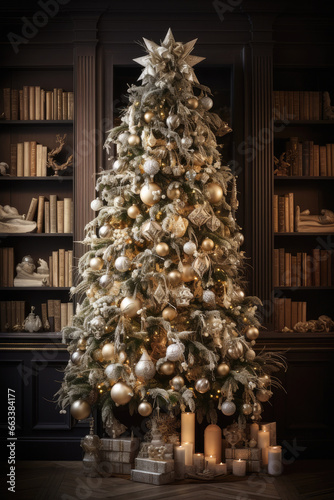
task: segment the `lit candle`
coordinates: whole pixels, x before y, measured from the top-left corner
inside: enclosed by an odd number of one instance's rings
[[[195,445],[195,413],[188,412],[185,412],[181,413],[181,442],[193,443],[194,447]]]
[[[215,465],[215,471],[217,475],[227,474],[227,467],[226,463],[224,463],[220,462],[220,463]]]
[[[195,467],[196,472],[203,472],[204,468],[204,457],[203,453],[198,453],[193,455],[193,464]]]
[[[183,442],[182,441],[181,446],[185,448],[185,465],[193,465],[193,447],[194,447],[193,443]]]
[[[241,459],[237,460],[233,460],[232,469],[233,467],[233,475],[238,476],[245,476],[246,474],[246,460],[242,460]]]
[[[185,473],[185,448],[182,446],[174,446],[174,463],[175,479],[184,479]]]
[[[282,472],[282,451],[281,446],[269,446],[268,451],[268,472],[270,475],[277,476],[281,474]]]
[[[216,425],[212,424],[205,428],[204,435],[204,453],[206,457],[212,455],[216,456],[217,462],[221,463],[221,446],[222,432],[220,427]]]
[[[258,448],[262,449],[262,464],[267,466],[268,462],[268,449],[270,442],[270,432],[266,430],[259,430],[258,433]]]
[[[254,439],[257,443],[258,441],[258,437],[259,425],[256,423],[252,423],[250,426],[250,439]]]
[[[216,456],[211,455],[209,456],[205,456],[205,461],[207,464],[207,468],[210,470],[215,471],[216,461]]]

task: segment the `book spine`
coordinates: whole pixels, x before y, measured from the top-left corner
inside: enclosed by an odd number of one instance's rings
[[[49,256],[49,279],[50,287],[52,287],[54,286],[53,281],[53,261],[52,256]]]
[[[328,285],[327,280],[327,275],[328,271],[327,267],[328,257],[328,252],[325,250],[320,250],[320,286],[326,286]]]
[[[285,250],[284,248],[280,248],[279,251],[279,285],[281,286],[285,286]]]
[[[69,287],[69,255],[68,251],[65,252],[64,265],[64,285],[65,287]]]
[[[29,87],[27,86],[23,86],[23,120],[29,120]]]
[[[37,177],[41,177],[42,175],[42,157],[43,147],[41,144],[37,144],[36,147],[36,175]]]
[[[331,144],[331,175],[333,178],[334,174],[334,144]]]
[[[313,141],[309,141],[309,174],[310,176],[314,176],[314,143]]]
[[[64,198],[64,217],[63,232],[66,233],[71,233],[71,217],[72,203],[72,199],[70,198]]]
[[[38,201],[37,221],[37,233],[42,233],[43,231],[44,210],[44,205],[45,197],[43,196],[39,196]]]
[[[303,158],[302,163],[303,175],[305,176],[309,176],[310,174],[310,167],[309,158],[310,146],[309,141],[305,141],[303,142],[302,157]]]
[[[41,90],[40,86],[35,86],[35,119],[37,120],[41,120]]]
[[[304,96],[303,95],[304,104],[303,102],[304,108],[304,112],[305,120],[310,120],[310,95],[309,91],[305,91],[303,92]]]
[[[62,120],[68,120],[68,92],[64,92],[63,90],[62,97]]]
[[[291,305],[291,320],[292,328],[293,330],[295,326],[298,321],[298,311],[297,302],[292,302]]]
[[[42,321],[43,329],[46,330],[47,322],[48,322],[47,311],[47,305],[46,303],[42,303],[41,306],[41,316]]]
[[[57,195],[50,195],[50,233],[57,233]]]
[[[284,231],[286,232],[290,232],[290,217],[289,198],[289,194],[285,194],[284,197]]]
[[[284,196],[278,196],[278,232],[285,232],[285,220],[284,205],[285,201],[284,200]]]
[[[51,331],[55,331],[54,324],[54,300],[50,300],[47,300],[47,309],[48,319],[50,326]]]
[[[63,249],[59,249],[58,253],[59,261],[59,267],[58,271],[59,275],[59,287],[64,287],[65,285],[65,250]]]
[[[296,267],[297,273],[297,277],[296,275],[297,281],[296,286],[299,287],[302,285],[301,277],[302,273],[301,268],[302,270],[302,257],[300,252],[297,253]]]
[[[286,298],[284,303],[285,315],[284,322],[286,327],[290,329],[292,328],[291,313],[291,300],[290,298]]]
[[[314,176],[319,176],[320,172],[319,165],[320,164],[319,160],[319,145],[315,144],[314,143],[313,151],[314,169]]]
[[[18,90],[14,89],[12,89],[11,92],[11,120],[18,120],[19,118],[19,94]]]
[[[326,146],[319,146],[319,150],[320,166],[320,176],[326,176],[327,174],[326,155]]]
[[[68,286],[71,287],[73,286],[73,251],[71,250],[68,251],[69,267],[69,275]]]
[[[19,119],[22,120],[23,120],[24,112],[23,92],[23,89],[21,90],[19,90]]]
[[[53,109],[52,96],[52,92],[50,91],[46,91],[45,95],[46,107],[45,116],[46,114],[46,120],[52,120],[53,118]]]
[[[331,157],[331,144],[326,144],[326,166],[327,166],[326,170],[326,174],[327,176],[331,176],[333,175],[331,169],[332,160]]]
[[[291,256],[291,285],[292,287],[296,287],[297,285],[297,257],[295,256]]]
[[[4,110],[5,119],[8,120],[12,119],[11,118],[11,89],[9,88],[4,88],[3,90]]]
[[[36,141],[30,141],[30,176],[35,177],[36,177],[37,164],[36,157],[36,151],[37,145]]]
[[[31,86],[29,86],[29,120],[35,120],[35,87]]]
[[[56,88],[53,89],[53,95],[52,93],[53,99],[53,120],[57,120],[58,118],[58,89]]]
[[[67,318],[68,312],[68,308],[67,303],[61,303],[61,330],[65,327],[67,326],[68,322],[68,316]]]
[[[8,247],[8,285],[9,287],[13,287],[14,285],[14,248],[10,247],[9,249]]]
[[[38,199],[36,198],[32,198],[26,217],[26,220],[29,221],[33,221],[35,216],[38,204]]]
[[[320,286],[320,249],[313,249],[312,256],[313,254],[313,267],[314,271],[313,272],[313,276],[314,286]]]
[[[50,233],[50,202],[46,200],[45,201],[44,205],[45,211],[44,209],[45,215],[44,213],[45,225],[45,233],[48,234]]]
[[[45,104],[46,94],[44,89],[41,89],[40,100],[40,118],[41,120],[45,120]]]
[[[54,328],[55,332],[60,332],[61,330],[61,301],[59,300],[54,300]]]
[[[293,91],[293,120],[298,120],[300,119],[299,108],[299,91]]]
[[[52,254],[53,275],[53,285],[54,287],[58,287],[59,286],[58,273],[59,266],[58,251],[53,251]]]
[[[0,328],[2,333],[4,333],[6,330],[7,317],[6,310],[6,303],[5,301],[1,301],[0,304]]]
[[[29,177],[30,175],[30,160],[31,156],[30,155],[30,142],[26,141],[23,144],[23,155],[24,173],[24,177]]]
[[[44,177],[48,176],[47,175],[47,146],[42,146],[42,157],[41,174]]]
[[[284,326],[285,315],[284,300],[286,299],[280,298],[278,300],[278,307],[279,311],[278,320],[278,330],[281,331],[283,330]]]
[[[294,232],[294,193],[290,193],[288,194],[289,200],[289,204],[288,202],[289,210],[289,228],[290,232]]]
[[[73,120],[74,118],[74,93],[72,92],[68,92],[68,120]]]
[[[70,326],[72,325],[73,315],[73,304],[74,303],[70,302],[68,304],[67,302],[68,310],[67,316],[68,320],[68,325]]]
[[[57,200],[57,233],[64,233],[64,202],[63,200],[59,200],[58,202]]]
[[[10,147],[11,154],[10,155],[10,167],[9,174],[14,177],[17,176],[17,145],[15,144],[11,144]]]

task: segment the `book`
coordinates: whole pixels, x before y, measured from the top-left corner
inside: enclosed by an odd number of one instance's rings
[[[292,329],[291,312],[291,299],[289,298],[287,298],[283,300],[285,300],[284,307],[284,315],[285,313],[284,320],[285,326],[290,329]]]
[[[50,200],[50,233],[57,233],[57,195],[51,195],[49,196]]]
[[[11,120],[18,120],[19,118],[19,94],[18,90],[14,89],[12,89],[11,92]]]
[[[43,147],[41,144],[37,144],[36,147],[36,175],[37,177],[41,177],[42,175],[42,161],[43,151]]]
[[[319,146],[319,155],[320,161],[319,159],[320,169],[320,176],[326,176],[327,174],[327,167],[326,162],[327,158],[326,151],[326,146]]]
[[[68,92],[63,91],[62,96],[62,120],[68,120]]]
[[[289,194],[285,194],[284,197],[284,232],[290,232],[290,217],[289,198]]]
[[[46,177],[47,175],[47,161],[48,159],[47,146],[42,146],[42,156],[41,175]]]
[[[58,114],[58,90],[59,89],[55,88],[53,90],[53,120],[57,120]]]
[[[64,217],[63,226],[63,232],[66,233],[70,233],[72,232],[71,223],[72,199],[70,198],[64,198],[63,205],[63,219]]]
[[[4,111],[6,121],[11,119],[11,89],[9,88],[4,88],[3,91]]]
[[[36,141],[30,141],[30,176],[35,177],[36,175],[37,166],[36,163],[36,148],[37,146]]]
[[[64,201],[62,200],[58,200],[57,203],[57,233],[64,233]]]
[[[291,303],[291,321],[292,329],[293,329],[298,321],[298,303],[294,301],[292,302]]]
[[[61,330],[61,301],[59,300],[54,300],[54,331],[56,332],[60,332]]]
[[[65,287],[69,287],[69,255],[68,251],[65,252],[64,263],[64,285]]]
[[[46,94],[44,89],[41,89],[40,94],[40,118],[41,120],[45,120],[45,94]]]
[[[59,287],[64,287],[65,285],[65,249],[59,249],[58,254],[58,274],[59,278],[58,283],[59,283]]]
[[[35,86],[35,118],[36,120],[40,120],[41,118],[41,90],[40,86]]]
[[[38,201],[37,220],[37,233],[42,233],[43,231],[44,211],[44,203],[45,197],[43,196],[39,196]]]
[[[285,304],[285,299],[283,298],[279,298],[278,301],[278,330],[281,331],[283,330],[285,321],[285,312],[284,308]]]
[[[333,175],[331,169],[332,160],[331,157],[331,144],[327,144],[325,145],[326,149],[326,174],[327,176],[331,176]]]
[[[281,286],[285,286],[285,250],[284,248],[280,248],[279,251],[279,285]]]
[[[50,287],[51,287],[55,286],[53,284],[53,261],[52,256],[49,256],[49,279]]]
[[[30,175],[30,158],[31,160],[30,151],[30,143],[29,141],[25,141],[23,144],[23,159],[24,173],[24,177],[29,177]]]
[[[314,143],[313,150],[313,160],[314,176],[319,176],[320,174],[320,167],[319,169],[320,164],[319,151],[319,145],[315,144]]]
[[[13,287],[14,285],[14,248],[10,247],[8,249],[8,287]]]
[[[6,307],[6,303],[5,301],[1,301],[0,304],[0,330],[1,332],[5,332],[7,327],[6,326],[7,320]]]
[[[31,86],[29,86],[29,120],[35,120],[35,87]]]
[[[284,196],[279,195],[278,198],[278,232],[285,232],[285,203]]]
[[[22,143],[18,143],[17,146],[17,176],[19,177],[23,177],[24,175],[24,144]]]
[[[296,286],[300,287],[302,283],[301,280],[301,274],[302,258],[302,254],[299,252],[298,251],[296,258],[296,268],[297,272],[296,277],[296,282],[297,280]]]
[[[22,120],[23,120],[24,112],[23,92],[23,89],[21,90],[19,90],[19,119]]]
[[[27,86],[23,86],[23,120],[29,120],[29,87]]]
[[[54,300],[50,300],[52,299],[48,300],[47,301],[47,308],[48,320],[50,325],[50,329],[51,331],[55,331],[54,324]]]
[[[314,268],[313,275],[313,282],[314,286],[320,286],[320,249],[316,249],[313,249],[312,253],[313,257],[313,270]]]
[[[322,286],[326,286],[328,285],[327,281],[328,269],[327,271],[328,255],[328,251],[326,250],[320,250],[320,285]]]
[[[73,286],[73,250],[69,250],[68,252],[69,268],[69,279],[68,286],[71,287]]]
[[[293,120],[299,120],[299,91],[293,91]]]
[[[57,120],[62,120],[62,96],[63,90],[59,88],[57,90]]]
[[[47,234],[51,233],[50,232],[50,202],[47,200],[45,200],[44,205],[44,226],[45,224],[44,232]]]
[[[59,286],[58,269],[59,269],[58,265],[58,251],[53,251],[52,254],[52,258],[53,276],[53,287],[57,287]]]
[[[310,174],[310,141],[304,141],[302,145],[302,171],[303,171],[302,175],[307,176],[311,175]]]
[[[291,285],[292,287],[296,287],[297,285],[297,275],[298,271],[297,264],[297,256],[293,255],[291,257]]]
[[[68,307],[67,303],[61,303],[61,309],[60,313],[61,317],[61,322],[60,329],[62,330],[68,323]]]
[[[72,92],[68,92],[68,120],[73,120],[74,118],[74,93]]]
[[[36,198],[32,198],[26,217],[26,220],[31,221],[33,221],[35,217],[37,209],[38,203],[38,199]]]
[[[67,317],[68,323],[66,323],[70,326],[72,325],[73,315],[73,304],[74,303],[70,302],[68,304],[67,302],[68,310]]]
[[[12,176],[17,176],[17,145],[15,144],[11,144],[10,147],[10,164],[9,175]]]
[[[279,249],[274,249],[273,268],[273,286],[275,287],[279,287],[280,283],[279,274]]]
[[[289,193],[288,195],[289,199],[288,205],[289,209],[289,230],[290,232],[294,232],[294,195],[293,193]]]
[[[50,91],[46,91],[45,94],[46,110],[45,112],[46,120],[52,120],[53,118],[53,107],[52,92]]]
[[[3,282],[2,286],[6,287],[10,286],[8,284],[8,265],[9,261],[8,254],[9,250],[8,247],[4,247],[2,250],[2,282]]]
[[[43,329],[47,329],[46,328],[48,320],[47,311],[47,305],[46,303],[42,303],[41,306],[41,317],[43,328]]]

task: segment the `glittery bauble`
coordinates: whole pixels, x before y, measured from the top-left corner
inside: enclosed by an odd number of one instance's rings
[[[211,109],[213,105],[213,101],[210,97],[206,96],[200,100],[203,109],[207,111]]]
[[[125,162],[124,160],[120,160],[120,159],[115,161],[112,168],[115,173],[119,173],[124,168]]]
[[[259,386],[264,388],[269,386],[271,382],[271,380],[269,376],[265,374],[266,375],[261,376],[258,378],[258,382]]]
[[[82,420],[88,418],[91,412],[91,407],[87,401],[78,399],[80,400],[78,400],[74,401],[71,405],[70,411],[72,416],[76,419],[78,420]]]
[[[129,145],[135,147],[133,146],[138,146],[140,143],[140,138],[139,136],[135,134],[131,134],[128,138],[128,143]]]
[[[217,368],[217,373],[221,376],[225,376],[229,374],[230,370],[230,368],[228,364],[226,363],[220,363]]]
[[[82,350],[82,351],[86,350],[87,343],[86,339],[82,338],[81,337],[78,341],[77,345],[78,349]]]
[[[183,247],[183,251],[188,255],[193,255],[197,248],[195,243],[191,241],[189,241],[185,243]]]
[[[115,363],[115,359],[111,361],[113,362],[107,366],[104,371],[105,373],[105,374],[110,381],[112,381],[116,382],[117,380],[115,376],[115,367],[116,367]]]
[[[123,382],[117,382],[112,388],[110,392],[111,397],[116,404],[117,405],[124,405],[128,403],[131,399],[133,395],[132,389]]]
[[[120,363],[124,363],[126,361],[127,357],[127,353],[124,351],[120,351],[118,354],[118,362]]]
[[[101,199],[97,198],[93,200],[92,200],[91,204],[91,208],[93,211],[97,211],[101,209],[103,206],[103,201]]]
[[[103,346],[101,351],[103,356],[104,360],[109,361],[114,360],[115,358],[115,349],[114,344],[110,343],[108,343]]]
[[[184,378],[178,375],[172,378],[171,383],[172,388],[173,388],[177,391],[179,391],[184,385]]]
[[[212,182],[206,185],[204,190],[209,202],[213,204],[219,203],[222,200],[223,196],[223,190],[222,188],[219,184]]]
[[[233,298],[235,298],[237,300],[241,301],[245,298],[245,294],[243,290],[239,289],[238,289],[236,290],[235,290],[233,294]]]
[[[197,98],[193,97],[187,100],[187,106],[191,109],[196,109],[198,107],[199,103]]]
[[[213,240],[209,238],[205,238],[202,242],[201,244],[201,248],[205,251],[210,251],[214,249],[215,245],[214,241]]]
[[[168,376],[172,375],[174,373],[175,367],[174,363],[169,361],[166,361],[160,366],[159,371],[160,374]]]
[[[144,184],[140,191],[140,197],[144,204],[148,206],[152,206],[159,202],[161,198],[161,189],[159,185],[153,182],[151,182],[147,184]]]
[[[169,281],[172,286],[177,286],[182,280],[182,275],[178,270],[174,270],[168,273],[168,277]]]
[[[150,123],[151,121],[154,117],[155,116],[153,112],[151,111],[147,111],[144,115],[144,119],[146,123]]]
[[[79,364],[81,359],[83,355],[83,354],[80,350],[76,350],[78,351],[73,352],[71,356],[71,360],[73,364],[77,365]]]
[[[166,358],[170,361],[174,361],[172,362],[179,361],[183,356],[183,352],[182,348],[180,344],[172,344],[168,346],[166,352]]]
[[[115,261],[115,268],[120,272],[124,272],[128,271],[131,267],[132,264],[130,259],[128,257],[124,256],[119,256]]]
[[[249,415],[251,414],[253,410],[252,405],[248,403],[244,403],[242,406],[242,411],[244,415]]]
[[[192,141],[191,137],[183,137],[181,140],[182,145],[187,149],[191,147],[193,141]]]
[[[253,414],[256,415],[260,415],[262,411],[262,406],[260,402],[255,402],[253,405]]]
[[[138,408],[138,412],[141,416],[145,417],[149,416],[152,412],[153,410],[152,406],[149,402],[145,401],[143,401],[139,404]]]
[[[195,386],[196,391],[197,391],[202,394],[203,394],[210,390],[210,383],[208,379],[203,377],[203,378],[200,379],[196,381]]]
[[[180,120],[178,116],[178,115],[173,114],[175,115],[169,115],[166,121],[167,126],[172,129],[176,129],[180,124]]]
[[[236,343],[231,344],[227,351],[229,356],[233,359],[237,359],[241,357],[243,354],[243,345],[240,341],[234,342]]]
[[[135,219],[141,213],[139,207],[135,205],[133,205],[129,207],[127,211],[127,214],[130,218]]]
[[[99,278],[99,282],[100,286],[104,288],[111,284],[112,279],[112,275],[106,274],[104,274]]]
[[[224,401],[221,406],[221,410],[224,415],[229,416],[233,415],[235,413],[236,409],[236,405],[231,401]]]
[[[250,349],[246,351],[245,355],[245,359],[248,361],[253,361],[255,359],[256,355],[255,351],[251,349]]]
[[[234,240],[236,241],[239,246],[241,246],[244,242],[244,237],[242,233],[236,233],[234,236]]]
[[[96,349],[95,349],[92,354],[93,359],[96,361],[102,362],[104,359],[102,355],[102,349],[98,349],[100,348]]]
[[[181,193],[180,189],[174,187],[170,189],[168,187],[167,192],[167,197],[172,200],[180,198]]]
[[[255,448],[257,445],[257,441],[255,439],[251,439],[248,444],[249,444],[250,449],[251,448]]]
[[[116,196],[114,199],[114,206],[117,207],[122,207],[124,205],[125,201],[125,199],[121,196]]]
[[[138,379],[144,382],[145,382],[153,378],[156,370],[155,369],[155,365],[152,360],[148,354],[146,350],[145,349],[141,357],[135,366],[135,373]]]
[[[142,305],[140,299],[136,298],[129,297],[125,297],[121,302],[120,307],[121,311],[123,312],[125,316],[132,318],[136,316],[138,311],[141,309]]]
[[[261,402],[266,402],[270,399],[271,395],[270,392],[265,389],[258,389],[256,393],[256,398]]]
[[[163,319],[167,321],[171,321],[175,319],[177,315],[177,312],[175,308],[168,306],[162,311],[162,315]]]
[[[101,270],[103,268],[104,262],[102,258],[98,257],[93,257],[95,258],[90,259],[90,263],[89,264],[92,270],[97,271]]]
[[[105,224],[99,228],[99,236],[102,238],[107,238],[112,235],[113,230],[112,226],[109,224]]]
[[[149,175],[154,175],[158,173],[160,169],[160,165],[159,165],[158,161],[153,158],[150,158],[146,160],[143,166],[144,172],[148,174]]]
[[[90,327],[91,333],[92,333],[98,338],[104,333],[106,322],[102,316],[95,316],[90,322]]]
[[[251,340],[256,340],[259,335],[259,330],[255,327],[249,327],[246,332],[245,334],[248,339]]]
[[[157,244],[155,248],[156,253],[160,256],[165,256],[169,254],[169,249],[170,251],[168,244],[163,242],[161,242]]]

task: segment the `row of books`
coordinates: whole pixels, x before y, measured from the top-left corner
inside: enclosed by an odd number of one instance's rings
[[[334,144],[319,145],[314,143],[313,141],[309,141],[299,142],[298,137],[291,137],[289,141],[286,144],[286,152],[293,152],[293,158],[291,162],[290,173],[289,175],[304,176],[334,176]]]
[[[42,324],[45,325],[47,321],[50,326],[50,331],[56,332],[60,332],[64,327],[72,323],[73,313],[73,302],[63,303],[59,300],[48,300],[47,303],[41,303],[41,314]]]
[[[30,221],[37,220],[37,233],[61,233],[73,233],[73,203],[72,198],[65,198],[62,200],[57,200],[57,195],[49,195],[49,199],[42,195],[37,198],[32,198],[26,217],[26,220]]]
[[[60,88],[55,88],[52,90],[45,90],[38,86],[24,86],[21,90],[7,88],[3,88],[4,112],[6,120],[73,120],[74,116],[74,97],[73,92],[67,92]]]
[[[0,248],[0,287],[14,287],[14,248],[8,247]]]
[[[42,177],[47,175],[47,165],[48,159],[47,154],[47,147],[37,143],[36,141],[26,141],[22,143],[11,144],[11,152],[10,169],[9,173],[11,176],[24,177]]]
[[[282,331],[286,327],[292,330],[298,322],[306,322],[307,312],[307,302],[301,302],[293,301],[289,298],[274,298],[274,329],[278,331]]]
[[[22,330],[22,326],[26,315],[26,301],[0,301],[0,324],[1,332],[15,331],[17,327],[19,331]]]
[[[284,248],[274,249],[274,256],[273,279],[274,287],[285,286],[291,287],[312,286],[332,286],[332,252],[327,250],[322,250],[318,248],[312,250],[312,255],[309,255],[305,252],[298,252],[296,255],[286,252]]]
[[[289,232],[294,232],[294,193],[288,193],[283,195],[273,195],[273,224],[275,233],[279,232],[282,233]]]
[[[57,251],[53,251],[51,256],[49,256],[49,269],[50,273],[49,278],[49,282],[51,287],[71,287],[73,284],[73,271],[72,267],[73,257],[73,251],[71,250],[60,249]]]
[[[274,91],[273,96],[273,108],[274,119],[281,120],[321,120],[323,117],[322,92],[316,91]]]

